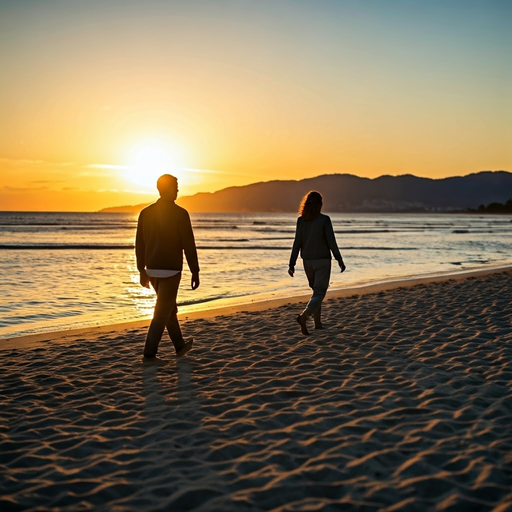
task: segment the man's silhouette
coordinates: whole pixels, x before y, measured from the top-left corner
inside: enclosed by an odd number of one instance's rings
[[[185,342],[177,318],[177,296],[183,264],[183,251],[192,274],[191,287],[195,290],[199,285],[199,267],[194,237],[189,215],[186,210],[175,204],[178,192],[177,178],[166,173],[158,179],[157,186],[160,196],[156,203],[150,205],[140,212],[136,236],[136,251],[137,267],[140,273],[140,285],[149,288],[150,281],[156,292],[157,298],[153,318],[149,328],[144,349],[144,360],[155,359],[163,332],[166,327],[175,348],[177,356],[182,356],[190,350],[193,340]]]

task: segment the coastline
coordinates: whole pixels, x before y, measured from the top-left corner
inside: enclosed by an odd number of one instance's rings
[[[7,339],[17,339],[46,333],[50,336],[63,331],[86,329],[148,320],[151,316],[155,298],[154,291],[142,288],[138,281],[133,251],[106,250],[113,245],[133,241],[131,220],[112,220],[110,213],[99,219],[78,215],[61,215],[48,218],[35,215],[14,220],[20,224],[3,242],[19,244],[20,251],[0,251],[4,271],[9,277],[3,285],[4,308],[0,325],[0,347]],[[341,288],[359,287],[385,280],[395,280],[419,274],[456,273],[462,270],[483,269],[512,264],[510,253],[512,225],[499,219],[471,219],[457,215],[448,218],[438,215],[333,215],[332,220],[339,228],[339,240],[348,268],[347,273],[332,272],[330,294]],[[295,280],[288,277],[285,264],[289,254],[295,216],[263,214],[212,215],[200,214],[196,223],[198,246],[204,247],[201,287],[193,292],[185,281],[191,279],[186,268],[178,299],[182,317],[194,311],[203,311],[301,295],[306,296],[310,291],[300,268]],[[93,228],[89,242],[101,247],[101,252],[76,250],[83,242],[83,224]],[[45,252],[22,250],[25,243],[37,243],[44,247]],[[29,287],[18,261],[33,269]],[[39,237],[27,239],[22,236],[23,229],[37,229]],[[55,242],[67,250],[53,251]],[[259,250],[246,249],[255,242]],[[42,230],[30,226],[44,223]]]
[[[423,276],[413,276],[390,279],[375,283],[345,288],[329,289],[325,300],[341,298],[356,295],[363,295],[433,283],[439,283],[452,280],[463,280],[474,277],[481,277],[504,272],[512,272],[512,264],[498,267],[432,274]],[[85,327],[60,331],[46,332],[15,337],[0,339],[0,351],[5,350],[29,348],[45,343],[62,342],[71,342],[76,339],[87,337],[95,337],[116,331],[126,331],[148,326],[151,318],[91,327]],[[276,308],[289,304],[299,304],[309,301],[310,294],[304,294],[274,299],[237,303],[232,305],[186,311],[178,314],[180,321],[200,319],[210,319],[219,316],[233,315],[243,311],[253,312]]]

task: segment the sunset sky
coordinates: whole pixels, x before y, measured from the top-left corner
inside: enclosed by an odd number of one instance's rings
[[[60,210],[93,211],[104,207],[148,202],[156,197],[155,178],[166,171],[178,175],[181,195],[274,179],[299,179],[327,173],[348,173],[369,177],[404,174],[438,178],[487,170],[512,170],[512,101],[511,97],[512,1],[504,0],[97,0],[0,0],[0,210]]]

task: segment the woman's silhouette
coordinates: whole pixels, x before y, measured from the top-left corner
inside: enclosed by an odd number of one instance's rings
[[[307,319],[313,315],[316,330],[322,328],[321,317],[321,305],[329,284],[331,269],[331,252],[340,265],[341,273],[346,268],[336,242],[331,220],[328,216],[321,213],[323,202],[322,195],[316,191],[310,191],[301,201],[293,246],[290,259],[288,272],[290,276],[294,276],[296,261],[300,251],[309,285],[313,289],[313,294],[304,311],[297,317],[297,321],[300,325],[302,334],[308,335],[307,324]]]

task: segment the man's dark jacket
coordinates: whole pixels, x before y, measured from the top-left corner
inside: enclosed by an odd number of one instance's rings
[[[136,251],[137,267],[140,272],[146,268],[153,269],[182,270],[183,264],[183,253],[184,251],[190,269],[193,274],[199,272],[199,265],[193,232],[189,215],[187,211],[171,201],[160,198],[157,202],[143,209],[139,215],[136,236]]]

